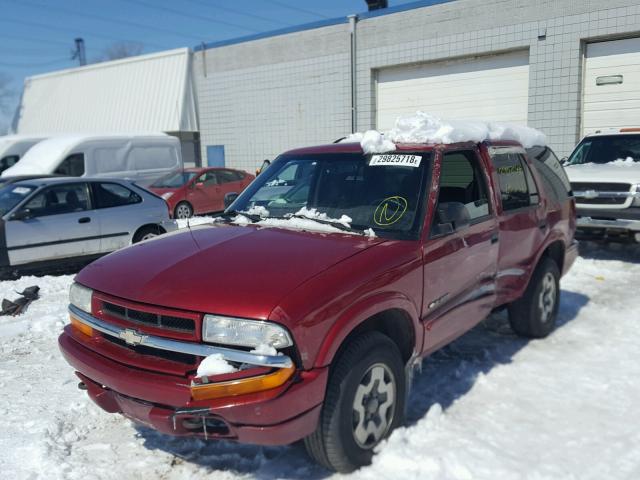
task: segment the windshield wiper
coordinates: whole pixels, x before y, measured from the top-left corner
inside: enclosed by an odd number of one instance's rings
[[[285,216],[285,218],[297,218],[310,220],[321,224],[328,225],[332,226],[340,230],[345,231],[356,231],[353,228],[341,222],[336,219],[320,219],[300,214],[293,213]]]
[[[231,217],[242,215],[250,220],[255,223],[263,219],[260,215],[255,214],[251,214],[238,210],[229,210],[231,211],[226,211],[219,215],[219,217],[227,219]]]

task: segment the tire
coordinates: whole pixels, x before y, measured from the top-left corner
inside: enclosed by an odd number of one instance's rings
[[[518,335],[530,338],[544,338],[552,332],[555,326],[560,297],[560,288],[559,284],[560,272],[556,263],[549,258],[544,257],[537,267],[523,296],[511,304],[508,309],[510,323],[512,328]]]
[[[370,332],[357,337],[349,343],[332,365],[326,396],[317,428],[304,442],[308,453],[316,461],[325,467],[342,473],[348,473],[371,462],[374,447],[387,437],[392,431],[403,423],[406,397],[406,376],[399,349],[393,341],[379,332]]]
[[[193,216],[193,208],[190,203],[186,202],[187,201],[182,201],[175,206],[174,213],[174,219],[182,219],[189,218]]]
[[[151,226],[146,226],[139,229],[135,234],[133,238],[133,243],[137,243],[141,241],[150,239],[160,235],[165,232],[158,226],[153,226],[149,225]]]

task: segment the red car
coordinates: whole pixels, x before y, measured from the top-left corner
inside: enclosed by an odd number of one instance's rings
[[[188,218],[196,214],[202,214],[224,210],[224,196],[231,193],[239,194],[254,180],[255,176],[240,170],[225,168],[188,168],[178,172],[172,173],[154,182],[149,188],[153,192],[162,197],[168,204],[174,218]]]
[[[217,222],[129,247],[92,263],[78,274],[70,292],[70,321],[59,338],[60,349],[81,380],[80,386],[100,406],[168,434],[271,445],[292,443],[304,438],[309,455],[325,466],[345,473],[371,461],[375,447],[403,422],[412,372],[422,359],[472,328],[498,307],[507,307],[513,331],[526,337],[544,337],[554,329],[560,296],[559,280],[577,258],[575,203],[560,163],[547,146],[528,152],[514,141],[441,145],[398,145],[392,154],[366,155],[358,144],[340,144],[295,150],[281,155],[240,195]]]

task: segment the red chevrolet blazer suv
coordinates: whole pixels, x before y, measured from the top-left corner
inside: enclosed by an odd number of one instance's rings
[[[566,176],[552,150],[543,146],[527,150],[513,141],[436,145],[398,145],[391,154],[367,154],[359,144],[345,143],[294,150],[280,156],[211,224],[190,228],[125,248],[87,266],[77,276],[70,292],[70,321],[59,338],[60,349],[81,380],[80,385],[99,406],[165,433],[268,445],[287,444],[303,439],[311,457],[328,468],[346,473],[370,462],[375,447],[403,422],[412,371],[424,357],[454,340],[500,307],[507,307],[513,330],[526,337],[544,337],[554,329],[560,294],[559,280],[576,259],[575,205]]]

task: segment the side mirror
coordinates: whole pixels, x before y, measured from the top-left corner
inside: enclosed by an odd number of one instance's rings
[[[568,157],[564,156],[566,157],[564,157],[560,160],[560,164],[563,166],[567,164],[568,160]]]
[[[441,202],[438,207],[436,212],[439,222],[434,227],[434,234],[437,235],[450,233],[464,229],[470,225],[470,215],[465,205],[459,202]]]
[[[199,182],[194,184],[195,186],[195,188],[200,189],[204,188],[204,182]]]
[[[264,160],[260,168],[256,170],[256,177],[269,167],[271,163],[270,160],[266,159],[267,160]]]
[[[27,220],[33,218],[33,214],[31,210],[29,209],[23,209],[14,213],[10,218],[12,220]]]
[[[224,195],[224,207],[225,209],[229,207],[237,198],[240,195],[236,192],[230,192]]]

